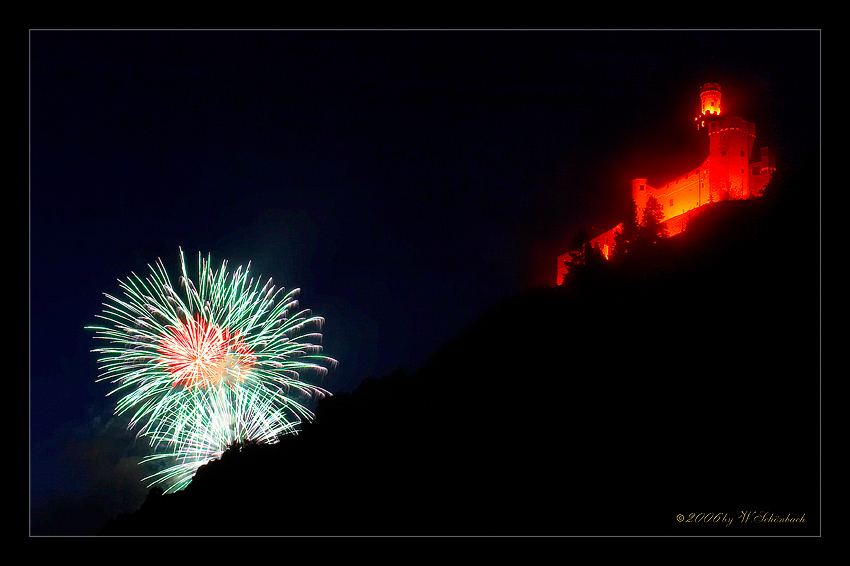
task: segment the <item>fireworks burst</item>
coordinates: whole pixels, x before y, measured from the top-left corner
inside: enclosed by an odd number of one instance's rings
[[[231,443],[247,441],[274,443],[283,435],[297,432],[301,422],[314,418],[309,406],[330,392],[304,380],[308,373],[322,378],[337,361],[322,355],[320,332],[324,319],[311,315],[310,310],[298,310],[298,288],[285,293],[273,286],[270,278],[260,289],[260,280],[249,279],[250,262],[244,271],[240,265],[233,274],[228,273],[226,260],[218,271],[212,270],[209,255],[206,260],[199,254],[198,286],[189,277],[181,248],[179,284],[183,295],[176,292],[160,259],[150,268],[151,274],[144,280],[134,273],[125,281],[118,281],[124,298],[103,294],[109,299],[100,318],[111,324],[87,327],[110,345],[95,349],[101,371],[97,381],[109,380],[116,386],[108,395],[119,394],[115,414],[131,413],[130,428],[138,428],[138,436],[147,438],[155,452],[141,463],[164,460],[167,467],[144,479],[167,485],[165,491],[175,491],[187,486],[198,467],[219,456]]]

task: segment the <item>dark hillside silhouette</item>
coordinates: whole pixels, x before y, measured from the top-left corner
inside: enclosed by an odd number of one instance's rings
[[[315,422],[277,445],[241,445],[200,469],[188,489],[168,496],[154,490],[138,512],[111,520],[101,534],[296,535],[783,535],[819,533],[819,274],[817,209],[807,210],[793,195],[819,192],[816,162],[798,179],[777,175],[762,200],[715,203],[683,233],[599,266],[570,273],[564,287],[530,290],[497,305],[433,355],[421,370],[364,382],[357,390],[321,401]],[[806,517],[806,523],[720,526],[679,523],[676,514],[723,512],[735,517],[741,510]]]

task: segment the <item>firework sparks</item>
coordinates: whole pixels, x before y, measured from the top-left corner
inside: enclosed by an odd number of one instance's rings
[[[226,260],[217,272],[199,253],[198,286],[188,276],[184,255],[180,249],[181,274],[179,280],[183,295],[176,293],[161,259],[150,267],[151,274],[143,280],[134,273],[125,281],[119,281],[124,298],[104,294],[109,300],[98,317],[110,324],[87,327],[110,345],[95,349],[101,371],[97,381],[109,380],[115,387],[108,395],[119,394],[115,414],[131,413],[130,427],[149,440],[155,452],[142,462],[165,461],[167,467],[146,479],[167,485],[166,491],[176,491],[188,484],[197,468],[221,454],[231,443],[249,440],[274,444],[284,434],[296,433],[301,423],[314,417],[309,406],[330,392],[305,379],[311,374],[320,380],[337,361],[323,355],[320,332],[324,319],[311,315],[310,310],[298,310],[298,288],[285,293],[269,280],[260,288],[260,281],[249,277],[250,263],[228,274]]]

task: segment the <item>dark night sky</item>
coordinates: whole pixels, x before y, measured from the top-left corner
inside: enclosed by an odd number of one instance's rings
[[[94,339],[84,328],[100,310],[103,292],[118,293],[117,281],[161,258],[172,272],[178,268],[178,245],[195,269],[198,251],[236,266],[251,261],[252,272],[287,288],[300,287],[302,306],[325,318],[324,347],[340,364],[323,385],[332,391],[351,390],[362,378],[382,376],[401,366],[414,371],[434,350],[498,300],[530,286],[554,284],[555,257],[566,250],[578,228],[609,229],[627,202],[631,177],[644,176],[659,183],[699,165],[708,145],[691,127],[702,82],[720,82],[727,110],[757,124],[756,146],[776,147],[780,166],[791,167],[820,144],[820,32],[814,31],[641,32],[563,31],[31,31],[30,36],[30,170],[29,205],[30,471],[33,525],[41,524],[46,500],[59,507],[92,500],[111,512],[136,509],[144,497],[132,463],[140,450],[110,418],[109,384],[95,383]]]

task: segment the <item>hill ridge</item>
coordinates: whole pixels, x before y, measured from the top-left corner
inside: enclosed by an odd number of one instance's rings
[[[562,288],[533,288],[496,304],[432,355],[422,368],[363,382],[356,390],[324,399],[301,434],[270,446],[246,446],[202,467],[185,492],[163,495],[153,490],[139,512],[110,520],[100,534],[291,535],[688,535],[814,534],[819,527],[819,280],[810,270],[809,249],[792,192],[808,187],[804,177],[787,180],[778,174],[762,199],[715,205],[684,233],[661,243],[646,254],[577,274]],[[735,514],[747,510],[807,516],[805,524],[737,525],[720,532],[717,526],[678,523],[675,515],[702,512]],[[678,302],[659,317],[666,301]]]

